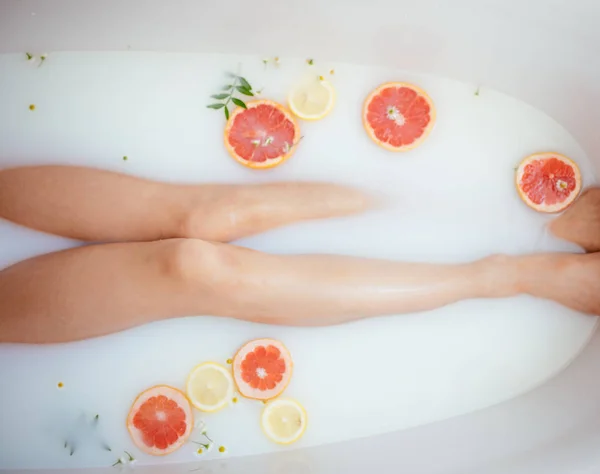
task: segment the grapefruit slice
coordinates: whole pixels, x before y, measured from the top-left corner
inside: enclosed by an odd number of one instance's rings
[[[293,367],[292,359],[290,353],[282,343],[273,339],[257,339],[247,343],[238,350],[233,360],[233,376],[239,392],[243,397],[259,400],[268,400],[276,397],[284,391],[291,378]]]
[[[378,87],[366,99],[363,110],[363,124],[369,136],[379,145],[391,151],[407,151],[416,147],[428,136],[435,123],[435,107],[429,96],[422,90],[416,86],[402,82],[389,82]]]
[[[230,372],[223,366],[214,362],[206,362],[195,367],[188,377],[187,386],[187,394],[193,406],[202,411],[207,412],[214,412],[224,408],[233,397],[234,383]]]
[[[575,201],[581,190],[581,176],[580,171],[576,163],[567,157],[557,153],[539,153],[526,157],[518,167],[516,173],[516,186],[521,199],[529,206],[539,212],[554,213],[562,211]]]
[[[158,456],[170,454],[180,448],[187,440],[193,428],[193,414],[189,401],[181,391],[167,385],[161,385],[150,388],[138,395],[131,408],[127,418],[127,427],[133,441],[138,448],[149,454]]]
[[[261,418],[261,425],[265,434],[270,440],[280,444],[290,444],[300,439],[306,430],[307,422],[307,417],[306,412],[302,405],[296,401],[291,399],[278,399],[268,403],[263,410]]]
[[[258,100],[246,104],[247,109],[239,107],[234,110],[226,125],[224,135],[226,148],[231,156],[241,164],[250,168],[259,169],[271,168],[282,163],[291,157],[300,138],[300,129],[292,114],[280,104],[269,100]]]

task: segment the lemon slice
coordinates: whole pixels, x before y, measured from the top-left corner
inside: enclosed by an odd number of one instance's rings
[[[290,110],[298,117],[305,120],[319,120],[325,117],[333,108],[335,101],[335,91],[331,83],[324,79],[318,78],[304,82],[292,90],[288,99]]]
[[[228,370],[220,364],[212,362],[206,362],[195,367],[188,376],[187,385],[187,394],[193,406],[202,411],[207,412],[215,412],[225,407],[233,397],[234,389],[234,384],[232,376]]]
[[[264,409],[261,418],[261,425],[264,432],[269,439],[279,444],[290,444],[301,438],[307,426],[307,417],[305,409],[297,401],[290,399],[277,399],[268,403]]]

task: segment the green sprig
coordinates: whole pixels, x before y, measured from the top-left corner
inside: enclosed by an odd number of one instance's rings
[[[70,442],[69,440],[65,440],[64,444],[64,448],[67,449],[68,449],[70,457],[71,455],[72,457],[75,452],[75,445]]]
[[[211,95],[211,98],[218,99],[216,100],[221,100],[229,98],[230,94],[225,93],[221,93],[219,94]]]
[[[231,101],[236,105],[245,109],[247,109],[247,107],[245,103],[241,100],[237,98],[232,98]]]
[[[127,455],[128,459],[124,459],[124,457],[120,457],[113,465],[112,463],[112,467],[116,467],[116,466],[128,463],[135,461],[135,459],[129,452],[125,451],[122,451]]]
[[[208,435],[206,430],[204,430],[201,434],[206,438],[207,438],[209,442],[214,443],[214,442]]]
[[[216,110],[223,109],[225,117],[228,121],[230,114],[229,105],[232,103],[241,108],[248,109],[244,101],[234,95],[237,93],[247,96],[253,96],[255,95],[251,85],[244,77],[230,73],[229,76],[233,78],[233,82],[222,87],[222,92],[211,95],[210,98],[220,101],[207,105],[207,108]]]

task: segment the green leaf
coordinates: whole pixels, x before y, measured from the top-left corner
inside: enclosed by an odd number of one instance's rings
[[[225,105],[222,103],[217,103],[209,105],[208,104],[207,108],[216,109],[220,109],[224,107]]]
[[[218,94],[215,94],[210,96],[210,97],[218,100],[222,100],[228,98],[229,96],[229,94],[227,93],[222,93]]]
[[[232,102],[238,106],[243,108],[246,109],[247,109],[247,107],[245,103],[241,100],[236,98],[232,98]]]
[[[228,84],[230,85],[223,86],[222,90],[227,91],[225,90],[230,90],[234,87],[233,86],[232,84]]]
[[[227,120],[229,120],[230,115],[229,112],[228,108],[226,106],[224,109],[224,113]]]
[[[241,86],[249,90],[252,90],[252,86],[250,84],[244,77],[238,76],[238,78],[241,84]]]
[[[236,89],[241,93],[248,96],[254,96],[254,94],[248,89],[244,87],[240,86],[236,87]]]

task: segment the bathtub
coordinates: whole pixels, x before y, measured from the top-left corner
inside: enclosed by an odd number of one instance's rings
[[[594,0],[531,0],[525,3],[514,0],[395,0],[359,0],[243,1],[137,0],[96,2],[72,0],[3,0],[0,4],[0,54],[28,51],[123,51],[198,52],[255,54],[260,51],[292,57],[307,57],[316,51],[323,60],[394,67],[480,84],[522,100],[551,116],[569,131],[589,155],[600,173],[600,58],[600,3]],[[600,336],[596,331],[578,357],[555,377],[527,393],[485,409],[414,428],[332,444],[266,454],[206,461],[196,468],[203,473],[348,473],[377,472],[511,474],[600,473],[600,381],[595,368],[600,362]],[[190,472],[187,464],[136,467],[136,472]],[[77,470],[77,472],[112,472],[111,468]],[[217,20],[227,14],[227,27]]]

